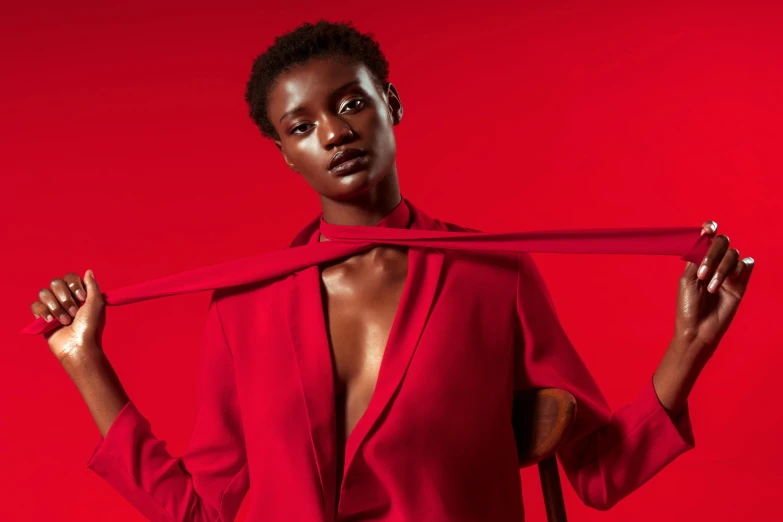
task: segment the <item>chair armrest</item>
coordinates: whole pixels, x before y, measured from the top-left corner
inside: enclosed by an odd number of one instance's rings
[[[542,388],[519,392],[515,397],[512,415],[512,423],[516,440],[520,468],[533,465],[555,454],[565,440],[573,424],[576,410],[576,400],[570,393],[564,390],[555,388]]]

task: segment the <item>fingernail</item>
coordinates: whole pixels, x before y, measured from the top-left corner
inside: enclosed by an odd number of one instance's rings
[[[70,316],[69,316],[66,314],[62,314],[59,316],[59,320],[64,324],[67,324],[70,320]]]
[[[86,300],[86,296],[84,292],[80,289],[77,289],[75,293],[76,296],[79,300],[84,301]]]
[[[753,265],[755,262],[753,258],[752,257],[748,257],[744,258],[745,265]]]
[[[48,314],[45,319],[47,322],[51,322],[54,318],[53,315],[49,314]]]
[[[698,278],[701,279],[705,279],[707,275],[708,268],[706,264],[702,264],[698,271]]]
[[[69,308],[69,312],[73,318],[74,316],[78,313],[78,309],[76,306],[72,306]]]
[[[711,280],[708,286],[708,291],[712,293],[713,293],[717,290],[718,286],[718,281],[717,276]]]

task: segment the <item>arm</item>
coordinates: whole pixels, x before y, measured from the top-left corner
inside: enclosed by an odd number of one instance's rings
[[[745,294],[755,262],[752,257],[739,258],[739,250],[730,247],[728,236],[720,235],[712,240],[710,248],[700,264],[688,262],[679,280],[675,333],[671,343],[653,377],[654,386],[660,400],[674,419],[685,405],[689,394],[703,368],[714,353],[736,314]],[[714,235],[717,231],[717,222],[708,221],[703,224],[702,234]]]
[[[517,390],[544,387],[557,387],[569,391],[578,400],[575,421],[567,441],[558,454],[567,478],[584,503],[598,509],[608,509],[643,484],[676,457],[695,446],[686,405],[674,422],[658,399],[650,379],[642,388],[636,401],[612,413],[606,401],[582,360],[571,344],[560,323],[541,274],[529,254],[519,253],[519,265],[516,304],[520,327],[515,357],[515,386]]]
[[[92,343],[74,357],[66,357],[62,362],[64,368],[76,386],[85,402],[102,436],[105,437],[110,427],[118,415],[129,401],[128,397],[118,377],[102,349]]]
[[[233,367],[233,358],[223,332],[217,301],[213,293],[208,309],[199,370],[195,426],[186,452],[179,459],[169,454],[163,441],[155,437],[148,421],[128,399],[116,414],[106,432],[101,427],[102,437],[86,466],[104,479],[151,521],[233,521],[249,486],[249,479],[242,426]],[[99,427],[113,416],[111,412],[122,400],[108,400],[109,407],[100,405],[101,397],[125,396],[108,361],[98,358],[71,375],[93,411],[110,412],[95,417]]]

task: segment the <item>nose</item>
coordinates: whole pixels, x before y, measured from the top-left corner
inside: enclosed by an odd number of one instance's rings
[[[337,115],[326,115],[325,120],[321,127],[324,133],[324,138],[325,148],[330,149],[349,141],[354,138],[354,133],[349,124]]]

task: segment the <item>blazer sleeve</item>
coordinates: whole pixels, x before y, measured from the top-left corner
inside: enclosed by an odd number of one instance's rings
[[[233,521],[249,486],[249,478],[240,410],[238,402],[232,355],[224,334],[217,300],[213,291],[208,310],[199,365],[194,428],[186,452],[179,458],[169,455],[164,441],[155,437],[149,423],[132,402],[127,403],[116,417],[106,435],[96,447],[86,466],[105,480],[151,521]]]
[[[578,495],[586,505],[599,509],[608,509],[643,484],[679,455],[695,446],[687,406],[674,422],[660,403],[652,384],[652,377],[643,385],[636,401],[613,412],[563,329],[542,276],[530,254],[518,253],[516,308],[521,331],[515,346],[515,390],[554,387],[569,391],[577,400],[575,423],[558,455],[567,478]]]

